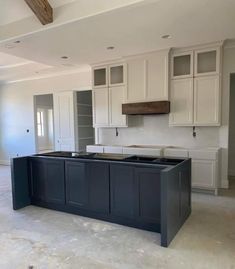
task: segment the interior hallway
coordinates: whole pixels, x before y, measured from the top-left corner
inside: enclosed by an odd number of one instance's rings
[[[30,265],[37,269],[71,268],[76,269],[137,269],[176,268],[207,269],[235,269],[235,179],[233,181],[231,190],[221,192],[221,196],[215,197],[211,195],[199,194],[193,194],[192,213],[190,217],[167,249],[160,247],[160,238],[159,234],[121,226],[83,217],[58,212],[32,206],[13,212],[11,202],[10,168],[6,166],[0,166],[0,269],[27,269]]]

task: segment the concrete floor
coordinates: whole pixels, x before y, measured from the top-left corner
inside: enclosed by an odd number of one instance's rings
[[[81,269],[148,269],[183,268],[192,269],[196,268],[215,269],[235,269],[235,184],[230,191],[223,191],[222,195],[217,197],[204,194],[193,194],[193,210],[190,217],[167,249],[160,247],[160,238],[159,234],[149,232],[68,214],[53,211],[31,206],[18,211],[12,211],[11,198],[10,175],[9,167],[0,166],[0,269],[26,269],[32,266],[36,269],[58,269],[62,268]]]

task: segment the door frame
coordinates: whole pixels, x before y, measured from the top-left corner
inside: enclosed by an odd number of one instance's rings
[[[37,133],[37,113],[36,98],[37,96],[48,95],[52,95],[53,99],[53,114],[52,112],[53,118],[53,151],[55,148],[55,134],[54,129],[55,131],[54,120],[54,97],[53,93],[46,93],[42,94],[37,94],[33,95],[33,102],[34,122],[34,137],[35,153],[38,154],[39,152],[38,138]],[[45,106],[43,107],[47,108],[49,107]]]

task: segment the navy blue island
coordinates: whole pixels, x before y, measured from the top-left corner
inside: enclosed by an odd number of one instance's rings
[[[161,246],[167,247],[191,213],[191,159],[176,159],[139,156],[130,156],[113,154],[64,152],[52,152],[11,159],[12,179],[13,209],[17,210],[29,205],[33,205],[102,220],[128,226],[160,233],[161,237]]]

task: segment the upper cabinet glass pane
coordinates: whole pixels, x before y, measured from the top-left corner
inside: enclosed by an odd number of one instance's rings
[[[124,74],[123,65],[119,65],[121,66],[114,66],[110,68],[110,83],[111,85],[124,83]]]
[[[173,61],[173,75],[174,77],[181,76],[190,75],[191,73],[191,55],[189,54],[190,55],[186,55],[174,56]]]
[[[217,54],[216,50],[212,50],[214,51],[200,52],[197,55],[197,72],[198,74],[203,73],[216,72],[216,52]]]
[[[99,69],[95,69],[94,72],[94,86],[100,86],[104,85],[105,87],[106,83],[106,68],[101,68]]]

